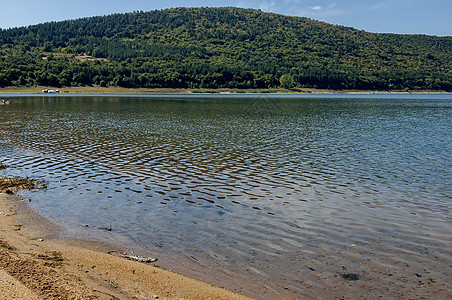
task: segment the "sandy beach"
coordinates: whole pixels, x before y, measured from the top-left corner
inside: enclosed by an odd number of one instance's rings
[[[251,299],[246,297],[215,286],[168,271],[152,264],[135,261],[122,257],[120,249],[114,249],[107,245],[67,239],[49,238],[58,229],[56,225],[27,209],[27,205],[21,197],[2,193],[0,197],[0,293],[5,300],[10,299]],[[41,224],[32,228],[27,224]]]

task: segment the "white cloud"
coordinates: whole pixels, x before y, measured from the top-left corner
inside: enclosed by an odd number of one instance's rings
[[[390,2],[386,1],[382,2],[380,2],[370,6],[369,9],[372,10],[378,10],[387,9],[393,6],[392,5]]]
[[[303,16],[310,17],[316,19],[326,19],[337,16],[343,15],[349,13],[348,9],[338,7],[336,3],[331,3],[331,4],[324,6],[320,5],[316,5],[307,7],[305,7],[300,10],[298,15]]]
[[[276,2],[274,1],[262,1],[260,4],[259,9],[263,10],[264,11],[269,11],[276,7]]]

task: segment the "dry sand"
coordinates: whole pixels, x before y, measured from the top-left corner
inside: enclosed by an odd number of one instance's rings
[[[40,238],[52,232],[55,225],[36,214],[29,211],[25,213],[23,199],[14,195],[0,194],[0,291],[1,299],[154,299],[252,299],[227,290],[148,264],[129,260],[120,256],[118,249],[113,249],[106,245],[66,239]],[[41,226],[28,227],[27,223],[22,221],[28,218],[35,218],[34,225],[38,221]]]

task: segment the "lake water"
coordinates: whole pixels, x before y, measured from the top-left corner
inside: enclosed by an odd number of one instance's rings
[[[119,245],[138,254],[159,257],[159,265],[262,299],[297,298],[308,295],[324,298],[429,298],[448,299],[452,294],[452,95],[351,96],[191,95],[187,96],[61,96],[9,97],[11,104],[0,106],[0,162],[15,167],[1,171],[0,175],[17,175],[43,179],[49,184],[47,190],[21,193],[31,200],[30,206],[64,227],[63,236],[100,240]],[[359,280],[346,280],[345,274],[356,274]]]

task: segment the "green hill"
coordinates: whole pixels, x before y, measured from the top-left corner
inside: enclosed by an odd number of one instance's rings
[[[452,37],[441,37],[418,35],[377,34],[325,23],[306,18],[285,16],[254,10],[227,7],[229,8],[179,8],[157,11],[120,14],[48,23],[0,31],[0,86],[77,86],[90,85],[136,87],[208,88],[273,88],[278,86],[341,89],[365,89],[386,90],[415,89],[452,91]]]

